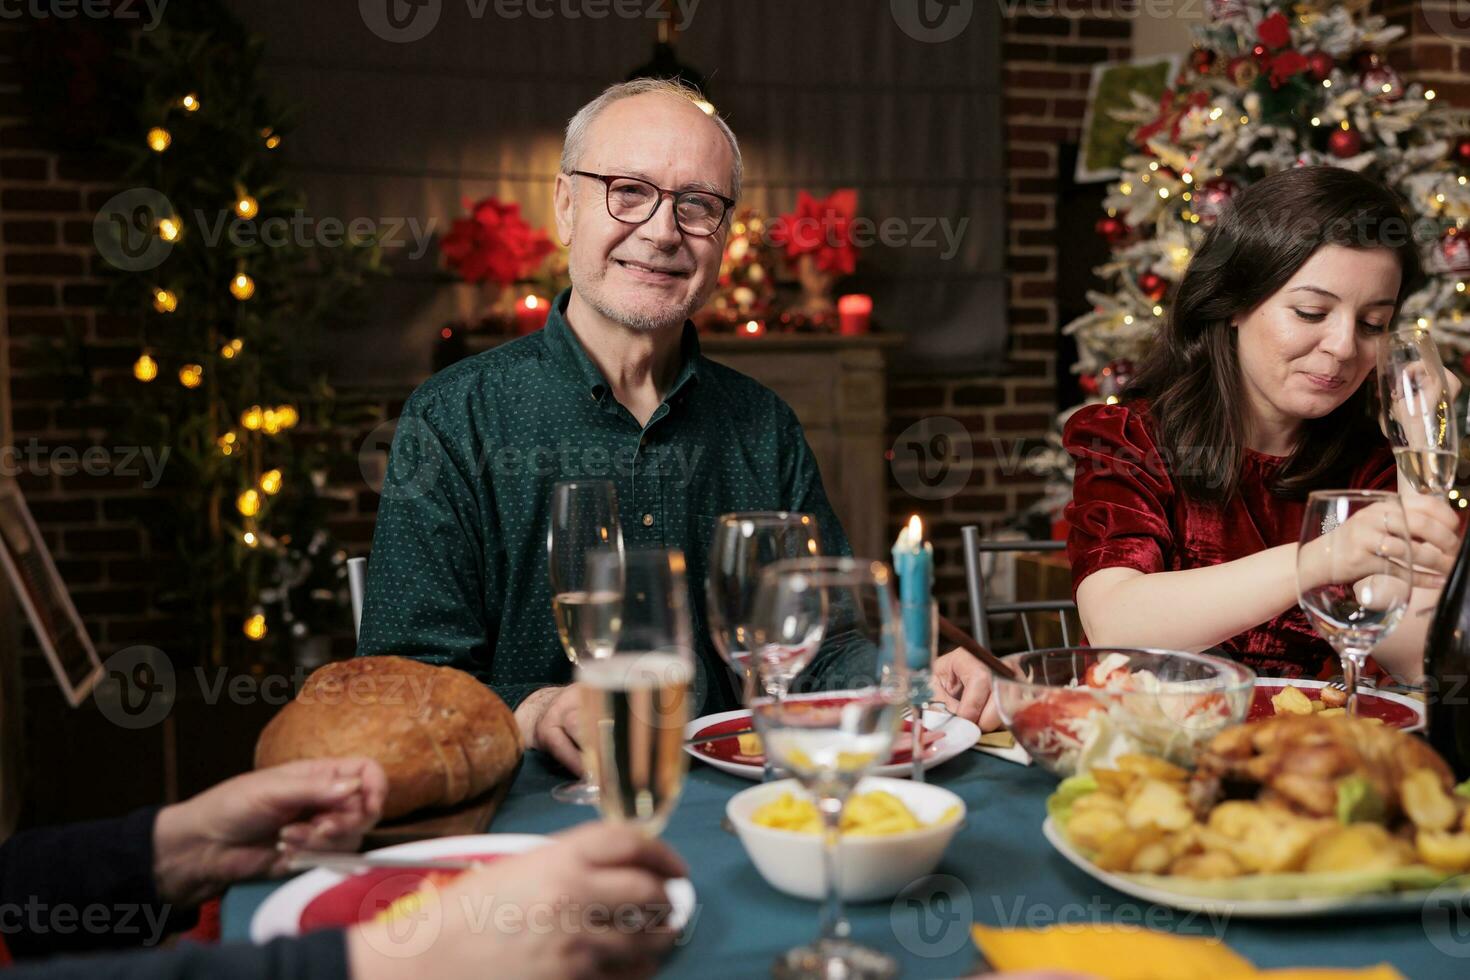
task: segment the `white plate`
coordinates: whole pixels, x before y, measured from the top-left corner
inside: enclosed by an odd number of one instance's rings
[[[1427,713],[1424,703],[1402,694],[1365,687],[1359,687],[1359,695],[1369,695],[1376,698],[1394,702],[1411,708],[1418,715],[1419,723],[1400,730],[1409,731],[1418,731],[1424,729],[1427,723]],[[1319,689],[1328,686],[1327,682],[1317,680],[1293,679],[1274,677],[1263,677],[1256,680],[1255,687],[1283,689],[1288,686],[1304,689]]]
[[[922,715],[925,728],[944,732],[944,737],[932,744],[930,753],[924,760],[923,769],[927,771],[959,755],[976,744],[980,736],[979,727],[967,720],[940,710],[926,709]],[[763,767],[714,758],[699,751],[699,747],[685,745],[685,751],[699,761],[733,775],[757,781],[764,778]],[[691,738],[708,726],[735,719],[750,719],[748,708],[706,715],[687,724],[684,737]],[[912,775],[912,762],[886,764],[875,768],[868,775],[900,778]],[[792,700],[806,700],[839,697],[845,692],[833,691],[793,696]]]
[[[1243,900],[1193,896],[1151,886],[1126,875],[1105,871],[1096,866],[1070,844],[1050,816],[1043,824],[1043,833],[1055,849],[1072,864],[1093,878],[1123,893],[1146,902],[1191,912],[1265,919],[1304,918],[1331,915],[1363,915],[1393,913],[1422,913],[1428,900],[1440,890],[1417,890],[1326,898]]]
[[[301,914],[311,901],[328,889],[347,879],[348,875],[323,869],[315,869],[302,874],[273,891],[257,909],[251,921],[250,936],[252,942],[263,943],[278,937],[298,935]],[[470,854],[518,854],[551,844],[551,838],[539,835],[517,834],[482,834],[447,837],[391,846],[367,853],[424,858],[459,856]],[[695,906],[695,892],[689,879],[670,879],[665,885],[672,908],[669,923],[681,930],[689,920]]]

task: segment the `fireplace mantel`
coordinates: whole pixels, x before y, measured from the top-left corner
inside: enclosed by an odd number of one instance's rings
[[[807,333],[771,333],[757,338],[726,334],[701,334],[700,341],[704,355],[755,378],[781,396],[796,412],[817,460],[829,498],[850,539],[856,555],[880,559],[888,555],[885,458],[887,352],[904,342],[900,334],[870,334],[854,337]],[[510,338],[471,333],[466,342],[471,354],[496,346]]]

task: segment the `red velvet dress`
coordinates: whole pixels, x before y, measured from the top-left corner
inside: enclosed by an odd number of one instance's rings
[[[1064,431],[1064,445],[1076,463],[1073,499],[1065,511],[1069,526],[1068,549],[1074,589],[1093,572],[1108,567],[1127,567],[1150,573],[1198,568],[1235,560],[1274,546],[1298,541],[1306,502],[1273,496],[1268,486],[1285,459],[1247,450],[1237,494],[1224,505],[1191,501],[1178,491],[1153,437],[1154,426],[1143,401],[1128,404],[1088,406],[1073,414]],[[1337,654],[1316,632],[1297,606],[1222,643],[1223,652],[1265,676],[1324,678],[1340,672]],[[1364,447],[1363,462],[1354,469],[1349,489],[1395,489],[1396,466],[1386,440]]]

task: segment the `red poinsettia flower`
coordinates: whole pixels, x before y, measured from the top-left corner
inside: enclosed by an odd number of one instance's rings
[[[1307,70],[1310,66],[1310,61],[1306,56],[1295,50],[1287,50],[1275,56],[1270,62],[1270,81],[1273,87],[1278,87],[1290,78]]]
[[[1149,139],[1167,129],[1172,140],[1177,142],[1184,116],[1190,109],[1203,107],[1209,104],[1209,97],[1206,92],[1198,91],[1191,93],[1176,107],[1177,92],[1171,89],[1164,92],[1160,100],[1159,114],[1153,121],[1138,128],[1132,136],[1136,143],[1146,146]]]
[[[794,260],[803,255],[813,255],[818,270],[848,275],[856,270],[857,249],[852,240],[852,224],[856,216],[857,194],[856,189],[846,188],[835,191],[825,199],[817,200],[804,190],[798,192],[796,211],[780,216],[770,229],[774,244],[784,245],[787,260]]]
[[[504,203],[491,197],[474,203],[464,202],[471,213],[469,217],[456,220],[441,241],[440,250],[447,264],[469,282],[491,281],[508,285],[526,277],[553,251],[553,244],[545,232],[531,227],[521,215],[517,203]]]
[[[1279,11],[1263,19],[1257,26],[1257,36],[1261,43],[1272,49],[1284,48],[1291,42],[1290,26],[1289,21],[1285,15]]]

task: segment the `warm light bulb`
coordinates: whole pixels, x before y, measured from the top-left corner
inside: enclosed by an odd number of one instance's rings
[[[154,307],[157,312],[166,314],[174,312],[178,305],[178,299],[176,294],[167,289],[159,288],[153,293]]]
[[[246,517],[253,517],[259,513],[261,501],[259,492],[252,488],[246,490],[239,495],[236,502],[239,513]]]
[[[278,135],[274,135],[266,136],[265,144],[268,149],[275,149],[279,147],[283,139]]]
[[[170,243],[175,242],[179,239],[181,232],[181,228],[178,222],[172,218],[162,218],[158,224],[158,232],[161,239]]]
[[[299,413],[293,406],[287,405],[277,407],[276,416],[281,427],[288,429],[293,427],[299,422]]]
[[[168,149],[172,141],[169,131],[161,127],[153,127],[148,131],[146,139],[148,147],[157,153],[161,153]]]
[[[185,110],[189,112],[195,112],[199,110],[201,106],[197,96],[192,93],[186,95],[181,99],[180,103]]]
[[[179,370],[178,375],[180,383],[188,389],[198,388],[202,382],[203,368],[200,364],[185,364]]]
[[[243,630],[246,636],[253,640],[260,640],[267,634],[267,627],[264,614],[260,612],[255,612],[244,621]]]
[[[1436,94],[1435,90],[1429,89],[1424,92],[1424,97],[1426,101],[1432,101],[1436,98]]]
[[[136,379],[141,382],[150,382],[156,378],[158,373],[158,364],[149,354],[144,353],[135,361],[133,372]]]
[[[259,482],[261,490],[268,495],[273,495],[279,492],[282,486],[283,480],[283,475],[280,469],[271,469],[262,474]]]
[[[232,431],[228,431],[222,435],[216,440],[219,447],[224,455],[230,455],[233,451],[237,437],[236,433]]]
[[[242,540],[245,545],[252,548],[257,546],[258,541],[257,537],[253,531],[246,531],[242,536]]]
[[[251,219],[258,213],[259,209],[258,201],[252,196],[248,194],[242,194],[235,204],[235,212],[239,218],[246,219]]]
[[[268,408],[263,411],[261,428],[266,434],[273,435],[278,434],[283,427],[281,423],[280,414],[274,409]]]
[[[230,288],[231,293],[237,300],[244,301],[249,300],[256,292],[255,282],[249,275],[242,272],[237,274],[231,281]]]
[[[242,413],[240,421],[242,426],[248,430],[256,430],[260,429],[263,423],[263,413],[260,405],[254,405]]]

